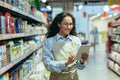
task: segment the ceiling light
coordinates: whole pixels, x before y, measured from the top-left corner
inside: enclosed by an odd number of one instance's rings
[[[47,9],[50,10],[51,10],[51,6],[47,5]]]
[[[48,0],[43,0],[41,1],[45,3],[47,1]]]
[[[109,6],[107,5],[106,4],[103,8],[104,11],[107,12],[109,11]]]
[[[79,10],[83,8],[83,5],[79,5],[78,8]]]

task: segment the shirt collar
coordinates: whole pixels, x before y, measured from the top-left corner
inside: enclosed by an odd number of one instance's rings
[[[57,41],[61,39],[64,39],[58,32],[56,36]],[[72,41],[72,39],[70,35],[68,35],[65,40],[69,40],[68,39]]]

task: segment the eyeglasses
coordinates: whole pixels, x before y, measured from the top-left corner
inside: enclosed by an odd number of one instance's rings
[[[69,23],[65,22],[67,23],[63,23],[64,26],[73,26],[73,23]]]

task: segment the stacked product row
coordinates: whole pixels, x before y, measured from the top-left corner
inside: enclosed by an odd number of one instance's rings
[[[35,65],[39,63],[41,63],[41,49],[38,49],[38,50],[34,52],[31,56],[26,59],[25,62],[24,62],[19,66],[15,69],[11,71],[7,72],[4,74],[0,76],[0,80],[28,80],[27,77],[28,76],[30,75],[27,75],[32,73],[30,73],[34,66]],[[43,75],[40,75],[42,76],[38,76],[42,78],[38,80],[42,80]],[[44,70],[45,69],[41,70],[44,71]]]
[[[33,71],[31,75],[30,75],[28,80],[49,80],[49,76],[50,72],[46,70],[42,62],[38,64]],[[41,74],[41,72],[42,72],[42,73]]]
[[[116,22],[110,22],[108,28],[108,33],[109,31],[108,38],[108,43],[109,41],[108,45],[110,46],[108,46],[109,50],[107,50],[111,52],[109,52],[108,61],[108,67],[114,72],[118,75],[120,75],[120,21],[118,20],[114,21]]]
[[[7,7],[11,9],[13,8],[14,11],[16,7],[17,9],[17,11],[22,13],[23,11],[25,14],[26,15],[31,15],[37,18],[39,18],[39,20],[43,20],[44,18],[44,14],[43,16],[42,12],[39,11],[39,14],[36,14],[32,9],[32,7],[35,2],[34,0],[32,1],[33,0],[0,0],[1,1],[0,4],[1,5]],[[37,8],[36,11],[38,11]],[[14,9],[13,7],[14,5]]]
[[[42,27],[36,25],[28,24],[28,21],[25,21],[20,18],[18,18],[12,17],[10,13],[8,12],[2,13],[4,12],[0,12],[0,34],[7,34],[22,33],[27,33],[36,32],[40,32],[42,28]]]
[[[116,61],[116,62],[120,63],[120,53],[115,51],[112,51],[110,55],[110,57]]]
[[[111,39],[114,40],[119,41],[120,39],[120,26],[116,26],[112,28],[111,29],[111,33],[112,31],[111,35]]]
[[[44,22],[46,19],[41,12],[35,9],[34,12],[30,3],[32,1],[30,0],[0,0],[0,80],[29,80],[29,75],[30,77],[33,71],[33,70],[37,64],[42,62],[41,59],[41,48],[40,48],[45,37],[45,35],[44,35],[47,31],[45,26],[46,26]],[[41,79],[39,80],[42,80],[43,75],[41,75]],[[40,71],[44,71],[46,69],[42,70]],[[42,65],[41,65],[42,67],[44,66]],[[40,72],[42,73],[44,72]],[[33,1],[35,0],[32,0]]]
[[[36,45],[40,45],[42,43],[44,36],[33,36],[35,37],[30,37],[22,39],[18,40],[20,39],[16,40],[13,40],[5,42],[5,41],[0,44],[0,68],[15,60],[21,56],[29,51],[29,50],[34,49],[34,48]]]
[[[120,75],[120,65],[117,63],[110,59],[108,61],[108,65],[110,69],[111,69],[116,73],[119,75]]]

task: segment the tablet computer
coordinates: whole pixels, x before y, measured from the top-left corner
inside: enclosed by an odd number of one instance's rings
[[[81,45],[81,46],[78,51],[76,55],[75,60],[80,60],[80,59],[82,55],[82,53],[89,53],[89,50],[91,46],[92,45],[89,44],[85,45]]]

